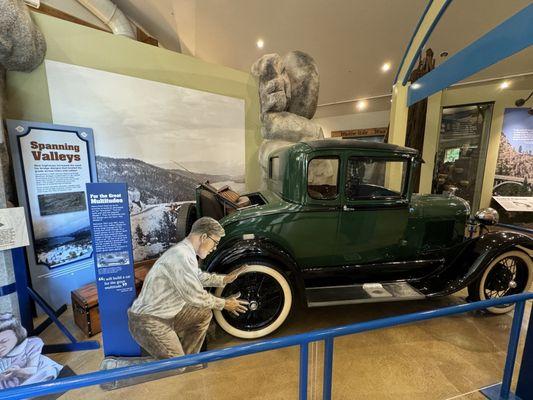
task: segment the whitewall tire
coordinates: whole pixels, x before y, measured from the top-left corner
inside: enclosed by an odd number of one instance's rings
[[[529,290],[533,281],[533,262],[529,255],[522,251],[516,250],[511,250],[501,254],[491,261],[485,269],[482,275],[469,289],[469,293],[472,300],[487,300],[493,298],[499,298],[508,295],[523,293]],[[494,314],[503,314],[513,310],[514,304],[500,306],[487,308],[488,311]]]
[[[246,273],[240,275],[238,279],[224,288],[217,288],[214,294],[218,297],[225,297],[240,292],[240,298],[250,302],[247,312],[237,317],[224,310],[222,311],[214,310],[214,315],[217,322],[224,331],[233,336],[245,339],[255,339],[263,337],[277,330],[284,322],[290,313],[293,301],[293,296],[291,286],[284,274],[266,263],[254,261],[246,264],[248,267]],[[241,266],[237,265],[235,269]]]

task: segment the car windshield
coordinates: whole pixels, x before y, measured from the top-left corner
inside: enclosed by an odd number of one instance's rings
[[[391,198],[402,198],[406,191],[407,160],[395,160],[379,159],[356,157],[351,157],[348,161],[347,168],[345,194],[348,200],[370,199]],[[387,178],[386,172],[401,169],[401,182],[391,180]]]

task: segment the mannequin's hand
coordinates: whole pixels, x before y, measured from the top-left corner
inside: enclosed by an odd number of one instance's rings
[[[225,304],[224,309],[230,312],[236,316],[240,314],[244,313],[248,310],[246,306],[250,303],[248,301],[244,300],[238,300],[241,294],[240,293],[236,293],[236,294],[230,296],[225,299]]]
[[[223,283],[226,284],[234,282],[238,277],[240,274],[245,273],[248,267],[247,265],[244,265],[239,268],[226,275],[223,279]]]

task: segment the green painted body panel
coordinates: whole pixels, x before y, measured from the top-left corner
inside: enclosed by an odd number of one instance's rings
[[[266,204],[234,212],[220,221],[226,230],[226,234],[221,243],[220,249],[227,243],[243,239],[244,234],[269,240],[290,254],[301,269],[358,265],[407,260],[431,259],[444,257],[447,250],[464,240],[465,225],[470,212],[468,204],[458,197],[439,195],[411,195],[411,164],[417,162],[415,150],[388,145],[373,147],[366,145],[349,146],[345,141],[337,145],[322,144],[318,147],[303,143],[279,150],[270,155],[280,159],[280,181],[268,180],[268,190],[261,192]],[[349,201],[344,197],[345,171],[349,157],[387,158],[407,161],[407,181],[402,198],[376,199]],[[307,165],[313,157],[335,156],[339,158],[338,196],[330,200],[319,200],[311,198],[307,192]]]
[[[226,230],[226,234],[221,245],[225,242],[240,239],[245,235],[250,234],[270,240],[289,252],[301,265],[334,265],[339,261],[335,259],[335,242],[338,220],[338,210],[329,210],[285,201],[280,196],[270,192],[261,192],[264,197],[271,200],[267,204],[256,208],[236,212],[220,221]]]

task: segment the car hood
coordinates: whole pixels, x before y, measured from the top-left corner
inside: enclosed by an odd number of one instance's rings
[[[266,204],[260,206],[247,208],[242,210],[238,210],[231,214],[225,217],[219,221],[224,227],[238,221],[242,221],[242,220],[256,217],[260,215],[265,215],[274,214],[282,212],[287,212],[299,208],[299,205],[288,202],[281,198],[279,194],[269,191],[260,191],[261,195],[265,198]]]
[[[451,195],[447,195],[425,194],[421,195],[417,194],[413,194],[411,201],[411,211],[421,217],[430,217],[463,216],[468,217],[470,214],[470,206],[467,201],[459,197]]]

